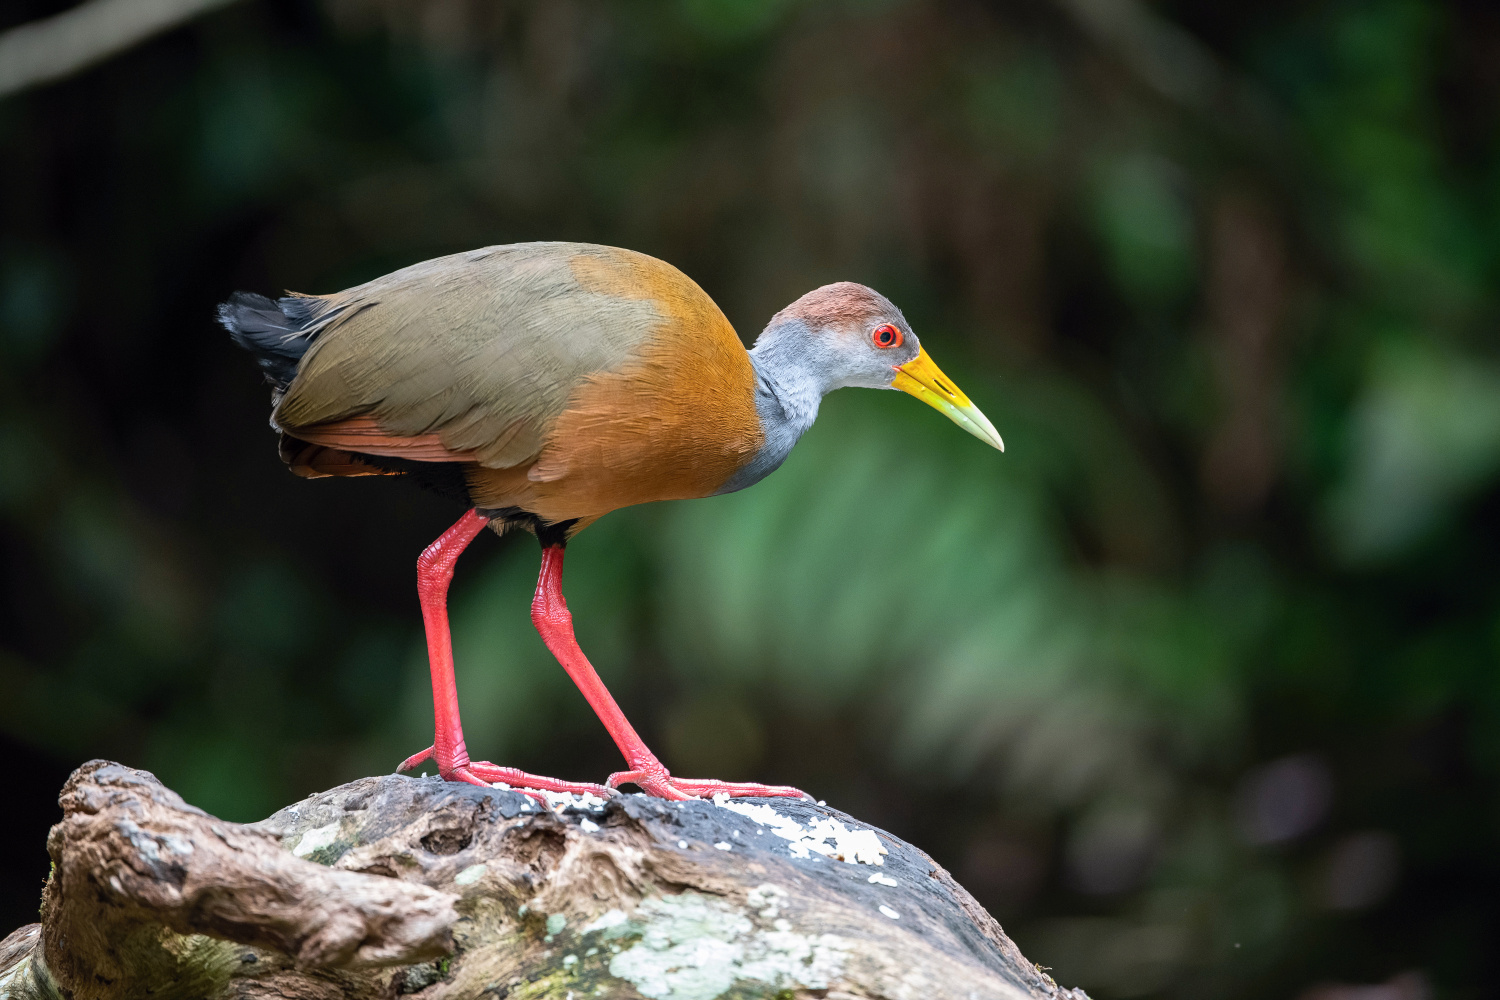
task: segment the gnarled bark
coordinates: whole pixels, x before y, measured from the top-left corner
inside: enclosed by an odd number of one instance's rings
[[[0,998],[371,998],[415,994],[431,999],[589,997],[711,1000],[718,998],[1037,998],[1083,1000],[1083,992],[1062,990],[1021,955],[993,918],[924,853],[833,809],[787,800],[667,802],[633,794],[602,802],[572,799],[544,811],[516,792],[391,775],[365,779],[316,795],[251,826],[224,822],[188,805],[148,773],[94,760],[73,773],[60,796],[65,816],[48,838],[55,869],[44,892],[42,919],[0,942]]]

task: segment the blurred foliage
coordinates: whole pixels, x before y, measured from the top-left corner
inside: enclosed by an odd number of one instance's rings
[[[430,740],[430,705],[411,570],[415,556],[458,512],[402,483],[294,480],[277,461],[259,378],[211,321],[213,304],[234,289],[331,291],[434,254],[523,239],[581,239],[630,246],[679,264],[717,298],[748,340],[780,305],[830,279],[865,280],[900,302],[926,343],[1006,435],[1003,458],[897,394],[840,392],[782,470],[746,493],[612,514],[572,545],[567,586],[582,641],[636,723],[678,773],[792,782],[928,848],[998,914],[1027,954],[1100,997],[1347,997],[1343,984],[1384,983],[1379,998],[1487,996],[1500,969],[1500,344],[1500,18],[1489,5],[1421,0],[1250,4],[940,0],[430,0],[246,0],[62,83],[0,102],[0,745],[20,775],[4,845],[3,912],[16,924],[32,913],[56,784],[83,758],[106,755],[153,770],[194,803],[235,819],[257,818],[300,795],[389,766]],[[535,544],[515,537],[466,554],[454,587],[455,640],[469,745],[484,757],[548,773],[596,780],[619,765],[613,748],[528,624]],[[55,12],[58,0],[10,4],[0,28]]]

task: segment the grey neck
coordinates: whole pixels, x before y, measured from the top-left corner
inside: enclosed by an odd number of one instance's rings
[[[822,396],[839,385],[827,385],[822,374],[828,367],[817,354],[818,339],[811,336],[801,320],[793,320],[764,330],[749,354],[757,378],[755,402],[764,437],[760,451],[716,492],[720,494],[734,492],[754,484],[779,467],[797,441],[815,422]]]

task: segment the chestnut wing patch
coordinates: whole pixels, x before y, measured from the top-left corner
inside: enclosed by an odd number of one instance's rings
[[[476,452],[453,450],[444,445],[438,434],[430,433],[409,436],[392,434],[380,427],[373,416],[361,415],[334,422],[294,429],[295,437],[309,443],[354,453],[427,462],[473,462]]]

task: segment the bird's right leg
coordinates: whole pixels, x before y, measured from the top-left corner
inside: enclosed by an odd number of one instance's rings
[[[566,782],[483,761],[472,762],[467,752],[460,719],[447,608],[447,595],[458,556],[488,524],[488,519],[471,509],[422,553],[418,561],[418,588],[427,640],[433,695],[435,731],[433,745],[405,760],[397,770],[410,770],[430,759],[434,761],[443,779],[487,786],[500,781],[547,805],[539,791],[590,793],[606,798],[614,792],[596,784]]]
[[[542,565],[532,607],[532,620],[544,642],[578,687],[625,757],[629,769],[609,776],[608,784],[612,789],[623,783],[633,783],[652,796],[677,800],[726,794],[730,796],[771,796],[807,798],[806,793],[789,786],[774,786],[745,782],[726,782],[713,779],[683,779],[674,777],[638,736],[577,643],[570,613],[561,590],[564,544],[544,540]]]

